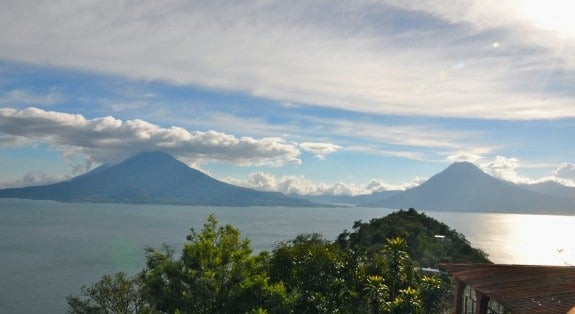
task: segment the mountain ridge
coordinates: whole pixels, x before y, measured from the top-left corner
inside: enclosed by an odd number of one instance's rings
[[[575,187],[566,186],[556,182],[552,181],[546,181],[541,183],[529,184],[520,184],[519,186],[527,189],[559,198],[575,200]]]
[[[288,196],[278,192],[264,192],[237,186],[219,181],[195,169],[189,167],[168,154],[160,152],[145,152],[132,157],[117,164],[101,166],[85,174],[64,182],[49,185],[6,189],[0,190],[0,197],[5,198],[10,197],[17,198],[40,199],[73,202],[101,202],[169,204],[186,205],[235,206],[288,206],[311,207],[319,205],[310,201]]]
[[[483,172],[476,166],[468,162],[458,162],[452,164],[444,170],[418,186],[376,202],[361,203],[359,206],[371,207],[376,206],[391,208],[417,208],[423,210],[454,211],[505,212],[540,213],[558,213],[573,212],[573,207],[567,201],[542,193],[526,189],[515,184],[497,179]]]
[[[298,207],[333,206],[382,207],[393,209],[416,208],[421,210],[558,214],[575,214],[575,209],[572,204],[575,199],[575,188],[552,184],[518,185],[492,177],[469,162],[458,162],[452,164],[420,185],[404,191],[388,191],[366,195],[353,196],[337,195],[320,195],[312,196],[288,195],[278,192],[269,192],[259,191],[222,182],[186,165],[168,154],[160,152],[146,152],[132,157],[114,165],[103,165],[87,173],[63,182],[47,185],[4,189],[0,190],[0,198],[19,198],[52,200],[68,202],[98,202],[225,206],[275,206]]]

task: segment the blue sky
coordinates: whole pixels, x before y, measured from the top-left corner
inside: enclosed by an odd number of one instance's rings
[[[455,161],[471,161],[495,177],[527,184],[549,179],[575,186],[575,88],[575,23],[569,15],[575,7],[567,1],[419,1],[369,0],[347,1],[57,1],[5,1],[0,19],[0,187],[49,183],[72,177],[103,163],[117,162],[141,151],[162,150],[219,179],[245,186],[285,192],[355,194],[415,186]]]

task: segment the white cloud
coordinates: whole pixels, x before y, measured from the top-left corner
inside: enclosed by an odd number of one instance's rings
[[[575,182],[575,164],[567,163],[562,163],[558,168],[553,171],[553,175],[556,177],[564,179],[573,180],[571,181]]]
[[[482,159],[483,159],[483,157],[479,155],[471,153],[463,152],[459,152],[461,153],[456,153],[448,156],[446,161],[453,162],[467,162],[476,163]]]
[[[197,131],[190,131],[177,127],[164,128],[139,119],[123,121],[112,117],[87,119],[80,115],[49,111],[33,108],[22,110],[3,108],[0,112],[0,141],[3,145],[39,142],[48,144],[62,151],[68,160],[73,160],[78,156],[85,156],[88,166],[93,163],[117,162],[139,152],[159,150],[170,153],[191,163],[201,163],[207,161],[213,161],[238,165],[256,165],[279,166],[286,164],[300,164],[299,149],[281,138],[265,138],[237,137],[233,135],[212,131],[203,132]]]
[[[317,158],[323,160],[327,154],[333,153],[342,148],[340,146],[330,143],[307,142],[306,142],[304,143],[300,143],[299,146],[304,151],[312,153]]]
[[[4,3],[0,18],[0,59],[50,65],[116,74],[135,79],[160,80],[172,83],[246,92],[287,103],[319,105],[369,113],[500,119],[549,119],[575,116],[571,95],[531,89],[547,82],[548,73],[560,67],[566,73],[573,73],[575,68],[572,58],[574,45],[565,40],[560,51],[550,50],[558,47],[559,39],[522,27],[533,18],[521,13],[520,1],[470,1],[456,5],[451,1],[301,1],[233,2],[172,0],[159,2],[153,0],[132,2],[100,1],[73,2],[55,0],[30,3],[19,1]],[[493,49],[492,40],[500,41],[499,48]],[[398,24],[398,18],[407,19]]]
[[[527,184],[534,183],[535,180],[524,176],[518,173],[517,169],[521,167],[521,163],[517,158],[500,156],[495,156],[493,160],[477,154],[464,152],[460,152],[455,154],[447,156],[446,161],[451,162],[462,162],[464,161],[473,163],[486,173],[496,178],[507,181],[519,184]]]
[[[497,178],[498,178],[515,183],[524,184],[530,184],[533,180],[519,174],[516,169],[520,167],[520,161],[516,158],[508,158],[501,156],[496,156],[494,160],[488,161],[484,161],[480,163],[480,167],[487,173]]]
[[[316,186],[302,176],[284,176],[277,178],[272,174],[261,172],[256,172],[250,174],[247,180],[229,179],[225,179],[230,183],[263,191],[269,191],[280,192],[288,194],[292,193],[302,195],[316,194],[317,188]]]
[[[399,185],[390,184],[385,182],[381,180],[373,180],[363,187],[362,188],[360,194],[369,194],[386,191],[399,190],[405,190],[419,185],[427,180],[427,178],[415,177],[411,182],[407,182],[403,184]]]
[[[496,178],[518,184],[535,184],[549,181],[553,181],[568,186],[575,186],[575,165],[567,163],[562,164],[549,175],[538,178],[530,178],[519,173],[518,169],[530,166],[523,163],[518,159],[513,157],[496,156],[492,159],[471,153],[458,153],[447,157],[446,160],[452,162],[467,161],[473,163],[486,173]]]

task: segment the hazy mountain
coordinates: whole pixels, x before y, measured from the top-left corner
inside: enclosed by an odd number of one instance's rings
[[[575,200],[575,187],[571,187],[565,186],[556,182],[550,181],[546,181],[548,182],[544,182],[536,184],[530,184],[520,185],[521,187],[537,192],[560,198]]]
[[[338,205],[354,206],[357,205],[370,202],[377,202],[402,192],[398,190],[387,191],[377,192],[372,194],[360,195],[350,196],[352,195],[304,195],[299,197],[309,200],[313,202],[329,204]]]
[[[422,184],[393,196],[374,202],[361,203],[362,206],[374,206],[390,208],[416,208],[424,210],[467,211],[512,212],[560,213],[575,213],[575,207],[565,200],[523,188],[514,184],[497,179],[484,173],[473,164],[466,162],[459,162],[451,165]]]
[[[194,205],[235,206],[315,206],[310,201],[287,196],[278,192],[263,192],[236,186],[219,181],[201,172],[191,168],[167,154],[158,152],[140,154],[115,165],[105,165],[83,175],[74,178],[68,181],[49,185],[6,189],[0,190],[0,197],[7,198],[39,199],[74,202],[113,202],[136,203],[150,203]]]

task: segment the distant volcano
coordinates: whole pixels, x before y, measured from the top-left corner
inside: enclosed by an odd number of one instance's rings
[[[415,208],[423,210],[502,212],[564,213],[575,213],[575,205],[564,199],[557,198],[550,195],[532,191],[509,182],[502,181],[486,174],[474,165],[468,162],[459,162],[451,165],[446,169],[432,177],[421,185],[381,200],[360,204],[360,206],[373,206],[391,208]]]
[[[0,198],[9,198],[38,199],[74,202],[148,203],[190,205],[233,206],[312,206],[317,205],[309,201],[288,196],[278,192],[264,192],[236,186],[219,181],[201,172],[191,168],[166,153],[158,152],[150,152],[137,155],[115,165],[105,165],[65,182],[49,185],[6,189],[0,190]]]

